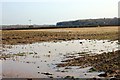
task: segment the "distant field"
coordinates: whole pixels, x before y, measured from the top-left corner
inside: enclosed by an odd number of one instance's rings
[[[111,26],[109,27],[97,27],[83,28],[62,28],[48,29],[36,29],[22,30],[16,30],[19,31],[47,31],[60,32],[64,32],[68,31],[66,32],[70,31],[74,31],[85,32],[89,32],[87,31],[93,32],[100,31],[101,33],[101,30],[106,31],[106,30],[111,32],[111,30],[118,31],[118,26]],[[99,29],[99,30],[98,31],[98,29]]]
[[[83,28],[65,28],[49,29],[35,29],[31,30],[33,29],[27,30],[3,30],[2,33],[2,40],[3,44],[23,44],[36,42],[51,41],[55,41],[68,40],[83,39],[104,39],[117,40],[118,38],[118,26],[111,26],[109,27],[99,27]]]

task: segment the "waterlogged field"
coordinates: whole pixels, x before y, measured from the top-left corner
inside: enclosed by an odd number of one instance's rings
[[[77,67],[71,66],[66,69],[68,67],[64,67],[62,68],[56,67],[57,65],[55,64],[61,63],[62,60],[71,59],[84,56],[87,55],[91,55],[100,54],[104,52],[110,52],[118,50],[118,41],[100,40],[74,40],[70,41],[54,42],[48,42],[36,43],[24,45],[14,45],[10,46],[11,48],[4,48],[3,54],[7,54],[5,55],[11,57],[3,61],[3,77],[24,77],[30,77],[47,78],[52,77],[56,78],[68,76],[80,77],[84,78],[89,77],[98,77],[96,76],[100,73],[97,72],[89,73],[89,68],[92,66],[82,69],[81,70],[80,66]],[[5,46],[7,47],[7,45]],[[47,74],[49,75],[46,75]],[[88,75],[85,75],[86,74]]]
[[[48,29],[28,30],[8,30],[2,31],[3,36],[2,38],[3,42],[3,46],[2,53],[0,57],[2,61],[2,74],[0,74],[3,78],[92,78],[96,77],[97,78],[101,77],[100,74],[103,74],[107,76],[101,76],[104,77],[113,77],[120,76],[119,72],[120,72],[119,68],[120,68],[119,64],[120,60],[119,50],[118,33],[118,27],[99,27],[97,28],[70,28],[52,29]],[[111,72],[112,70],[112,75],[110,74]]]

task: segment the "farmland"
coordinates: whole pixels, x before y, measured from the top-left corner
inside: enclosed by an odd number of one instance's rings
[[[112,26],[114,27],[100,27],[84,28],[68,28],[52,29],[35,29],[31,30],[33,29],[29,30],[3,30],[2,33],[2,43],[5,44],[21,44],[32,43],[37,42],[50,41],[54,41],[69,40],[87,39],[99,39],[99,40],[103,39],[118,40],[118,27]]]
[[[120,54],[119,56],[120,51],[118,47],[119,44],[118,39],[119,33],[118,28],[119,26],[108,26],[106,27],[100,27],[80,28],[65,28],[45,29],[39,29],[19,30],[2,30],[2,32],[3,53],[0,57],[0,58],[3,62],[3,78],[17,78],[18,76],[22,78],[27,78],[25,77],[32,78],[92,78],[97,77],[95,78],[103,77],[107,78],[112,77],[119,78],[120,74],[120,69],[119,71],[120,65],[119,66],[120,58]],[[105,72],[103,73],[105,74],[100,74],[101,71]]]

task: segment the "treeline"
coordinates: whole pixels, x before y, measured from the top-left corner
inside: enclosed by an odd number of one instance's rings
[[[30,29],[48,29],[52,28],[50,29],[55,28],[68,28],[83,27],[90,27],[105,26],[116,26],[120,25],[120,18],[102,18],[100,19],[89,19],[81,20],[71,21],[59,22],[55,24],[57,25],[2,25],[2,29],[0,26],[0,29],[5,30],[15,30]]]
[[[55,25],[63,27],[65,26],[66,27],[89,27],[102,26],[118,26],[119,25],[119,21],[120,19],[118,18],[102,18],[100,19],[89,19],[79,20],[71,21],[59,22]]]
[[[55,28],[55,25],[2,25],[2,28],[0,29],[5,30],[20,30],[25,29],[23,30],[28,29],[44,29],[51,28]]]

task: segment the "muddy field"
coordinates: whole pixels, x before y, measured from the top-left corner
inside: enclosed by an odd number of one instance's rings
[[[118,27],[112,26],[114,27],[101,27],[85,28],[68,28],[52,29],[45,29],[29,30],[3,30],[2,33],[2,43],[5,44],[21,44],[32,43],[37,42],[52,41],[62,41],[60,40],[64,41],[71,40],[86,39],[98,39],[102,40],[106,39],[113,40],[118,40]]]
[[[55,78],[73,78],[71,79],[78,78],[120,78],[120,52],[118,38],[118,26],[114,27],[102,27],[82,28],[70,28],[50,29],[44,29],[24,30],[5,30],[1,31],[2,33],[2,39],[3,47],[2,52],[3,52],[0,56],[0,61],[1,59],[3,63],[2,66],[3,72],[0,76],[3,76],[3,78]]]
[[[88,70],[90,71],[88,72],[102,71],[106,72],[105,73],[98,75],[101,77],[115,77],[120,78],[120,50],[118,50],[118,51],[106,53],[98,54],[93,56],[85,55],[82,57],[75,58],[71,59],[67,59],[67,60],[61,62],[65,62],[57,65],[59,67],[76,66],[80,66],[82,68],[90,66],[94,66]]]

